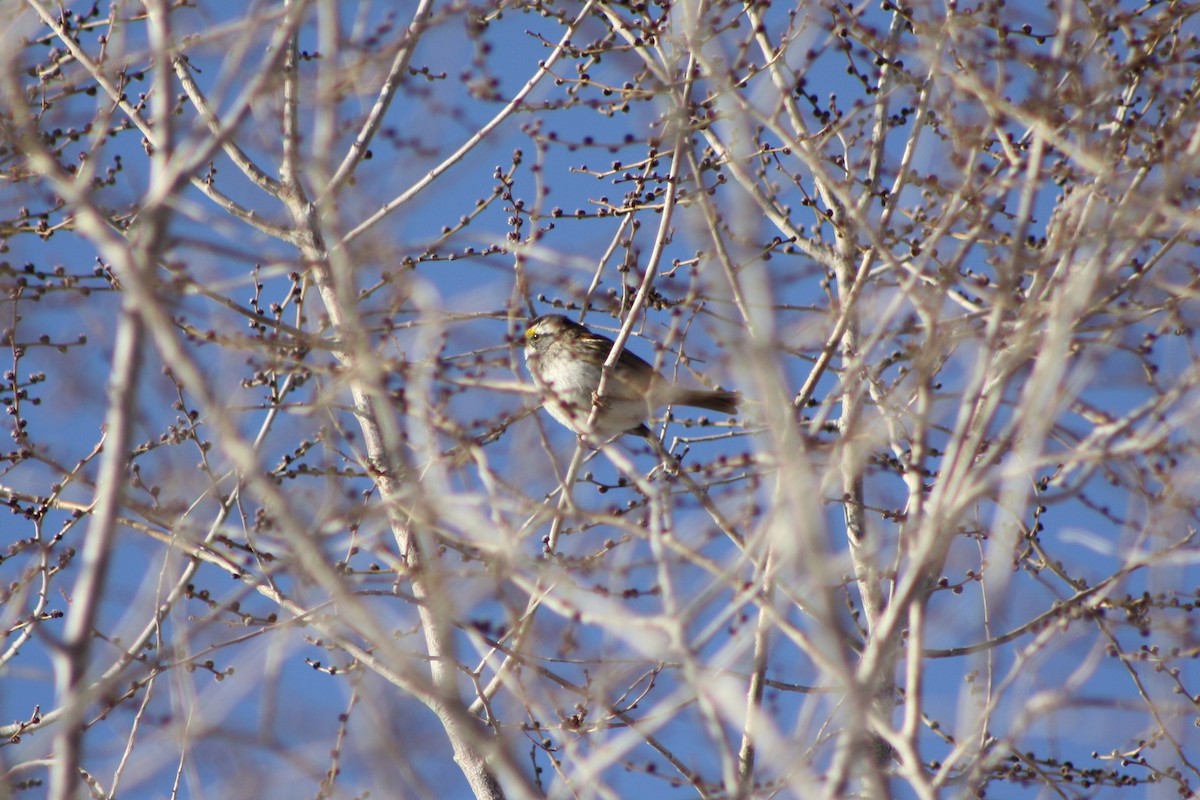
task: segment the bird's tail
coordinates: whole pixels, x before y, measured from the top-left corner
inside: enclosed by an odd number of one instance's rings
[[[736,414],[740,400],[740,394],[732,391],[715,390],[698,390],[682,389],[672,401],[676,404],[702,408],[726,414]]]

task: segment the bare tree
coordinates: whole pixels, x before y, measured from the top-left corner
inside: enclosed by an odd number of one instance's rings
[[[1149,783],[1188,797],[1198,784],[1197,491],[1200,91],[1197,7],[1180,2],[933,5],[737,2],[418,2],[390,7],[319,0],[240,4],[155,0],[101,4],[6,0],[2,108],[4,346],[13,356],[0,390],[11,424],[0,489],[11,511],[3,562],[3,796],[96,797],[795,797],[1090,796]],[[529,319],[560,312],[627,349],[686,386],[740,391],[736,418],[678,407],[650,419],[651,437],[577,437],[537,409],[549,388],[530,381],[521,351]],[[588,415],[605,411],[606,382]]]

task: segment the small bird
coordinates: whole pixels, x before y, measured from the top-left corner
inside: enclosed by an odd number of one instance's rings
[[[644,422],[655,409],[667,404],[698,407],[728,414],[736,414],[740,396],[734,391],[687,389],[660,375],[649,363],[628,350],[623,350],[610,375],[603,397],[596,398],[604,365],[614,341],[560,315],[546,315],[534,319],[524,334],[526,366],[544,394],[543,406],[555,420],[577,434],[587,434],[602,440],[624,433],[631,433],[650,438],[651,434]],[[594,403],[597,407],[596,419],[589,430],[587,425]]]

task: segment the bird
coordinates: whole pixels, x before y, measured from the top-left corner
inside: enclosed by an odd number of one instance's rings
[[[543,407],[558,422],[578,435],[607,441],[627,432],[649,439],[653,436],[645,422],[654,410],[665,405],[692,406],[731,415],[737,412],[740,396],[737,392],[686,388],[659,374],[652,365],[627,349],[623,350],[612,370],[602,397],[597,396],[604,365],[614,341],[560,314],[535,317],[524,332],[524,353],[526,366],[543,394]],[[593,425],[587,425],[594,405],[597,409]]]

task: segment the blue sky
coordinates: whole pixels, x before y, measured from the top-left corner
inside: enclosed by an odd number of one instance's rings
[[[481,374],[495,380],[524,379],[519,356],[504,345],[533,298],[536,313],[579,294],[621,223],[595,214],[603,198],[618,205],[633,183],[619,177],[646,155],[642,139],[665,111],[654,99],[609,116],[587,106],[515,115],[430,188],[359,238],[351,248],[356,285],[373,288],[384,275],[398,278],[361,301],[380,358],[399,361],[432,355],[416,323],[453,311],[439,355],[454,359],[456,379],[482,358]],[[349,661],[300,626],[282,625],[238,628],[237,619],[197,597],[177,608],[164,633],[188,655],[214,647],[214,669],[171,670],[158,680],[124,795],[166,797],[182,748],[185,797],[315,793],[355,679],[312,669]],[[470,99],[463,84],[492,74],[503,97],[528,79],[562,28],[537,14],[506,13],[488,26],[486,70],[471,62],[479,50],[455,19],[425,35],[412,64],[433,74],[406,79],[378,139],[329,219],[330,231],[344,233],[424,174],[490,118],[500,104]],[[1012,647],[984,656],[927,661],[927,713],[947,728],[975,713],[971,675],[1020,669],[990,724],[1000,731],[1077,675],[1070,708],[1030,727],[1021,746],[1090,766],[1097,741],[1129,746],[1149,724],[1125,665],[1103,653],[1105,640],[1093,627],[1081,626],[1016,663]],[[48,373],[20,412],[43,452],[69,469],[97,444],[119,296],[100,292],[10,301],[12,326],[19,341],[88,342],[65,350],[32,345],[13,368],[21,375]],[[444,737],[425,708],[375,676],[366,675],[349,722],[341,792],[467,798]],[[264,307],[288,296],[297,253],[221,213],[194,188],[180,192],[171,253],[195,281],[248,306],[259,279]],[[755,266],[750,257],[777,233],[744,196],[731,188],[720,197],[737,258],[746,260],[773,302],[778,374],[792,392],[802,383],[830,323],[822,270],[806,257],[780,251]],[[1130,549],[1154,546],[1139,537],[1150,520],[1169,536],[1171,516],[1099,471],[1044,512],[1046,548],[1092,582],[1110,574]],[[656,285],[670,298],[701,286],[710,296],[685,340],[699,372],[726,386],[744,387],[744,330],[724,293],[702,214],[691,204],[678,210],[663,269],[701,253],[694,279],[686,266]],[[314,523],[330,556],[363,570],[395,553],[367,479],[304,476],[286,481],[288,495]],[[177,300],[176,314],[221,343],[195,346],[197,358],[252,437],[263,419],[264,387],[243,384],[267,365],[242,316],[194,294]],[[1050,575],[1016,571],[1010,590],[987,595],[990,632],[979,624],[985,598],[974,581],[960,594],[938,592],[931,601],[929,647],[960,647],[1009,630],[1070,593]],[[573,437],[540,413],[514,426],[484,453],[498,476],[534,500],[552,490],[573,449]],[[128,637],[143,624],[163,574],[179,567],[157,542],[124,529],[102,615],[103,630]],[[138,462],[160,492],[135,491],[136,500],[204,527],[214,514],[213,494],[186,510],[225,467],[199,468],[205,456],[187,442],[153,449]],[[1121,348],[1162,323],[1153,317],[1073,367],[1089,405],[1120,415],[1148,397],[1136,359]],[[638,590],[618,604],[633,625],[665,607],[654,587],[661,570],[646,542],[629,541],[593,570],[577,572],[578,592]],[[294,399],[327,408],[327,414],[288,413],[270,432],[261,459],[269,467],[334,420],[354,429],[329,353],[307,356],[318,368]],[[651,661],[610,630],[542,612],[542,642],[580,660],[630,657],[606,691],[644,671]],[[850,110],[863,91],[812,10],[812,26],[786,56],[797,71],[812,49],[805,90]],[[641,709],[648,715],[674,709],[659,733],[689,766],[715,781],[714,751],[694,707],[674,708],[677,674],[667,669]],[[8,667],[0,693],[0,716],[12,721],[55,706],[45,638],[38,637]],[[465,560],[451,581],[464,619],[498,625],[523,604],[519,591],[475,561]],[[696,605],[686,627],[703,659],[716,660],[742,646],[750,626],[729,608],[731,592],[720,590]],[[65,231],[44,242],[13,235],[6,260],[90,275],[97,253],[78,236]],[[644,747],[602,775],[615,796],[695,797],[688,787],[669,787],[662,760]],[[817,740],[835,699],[772,690],[767,697],[779,726],[805,745]],[[155,442],[181,415],[162,399],[173,391],[156,353],[147,351],[137,440]],[[450,412],[475,434],[528,402],[516,394],[448,386]],[[239,91],[246,67],[231,68],[241,39],[236,29],[188,53],[203,86]],[[119,183],[99,196],[114,209],[132,202],[149,178],[137,133],[124,133],[103,148],[103,164],[121,155]],[[829,548],[829,580],[847,566],[837,482],[787,488],[809,499]],[[520,229],[545,228],[527,259],[529,298],[515,295],[514,252],[468,255],[507,241],[515,199],[544,213]],[[937,414],[950,424],[977,357],[974,322],[964,315],[961,346],[948,348]],[[1190,549],[1177,561],[1130,574],[1119,593],[1162,592],[1187,602],[1198,577]],[[750,423],[735,438],[707,441],[709,430],[672,425],[669,436],[695,437],[685,464],[762,452],[762,439]],[[106,775],[115,767],[136,706],[122,706],[88,736],[87,762]],[[263,101],[241,130],[240,143],[271,172],[278,168],[277,104]],[[685,495],[674,517],[680,538],[720,563],[737,555]],[[636,498],[602,456],[584,468],[606,491],[580,486],[577,501],[587,509],[619,507]],[[223,573],[205,566],[196,583],[221,605],[237,599],[241,613],[266,615],[278,609]],[[812,189],[803,167],[783,154],[773,180],[810,235],[821,213],[801,204]],[[380,67],[368,66],[343,88],[341,147],[373,100]],[[383,578],[362,578],[374,610],[403,637],[411,637],[412,611]],[[221,157],[214,180],[227,195],[281,223],[284,214]],[[768,673],[774,679],[813,686],[823,679],[800,651],[778,636]],[[912,166],[952,184],[961,174],[949,156],[954,145],[925,130]],[[643,211],[628,254],[618,246],[599,293],[622,290],[614,267],[626,259],[644,267],[659,217]],[[407,8],[340,6],[346,35],[396,19],[377,47],[393,41]],[[715,501],[731,513],[772,496],[771,476],[714,490]],[[26,460],[3,475],[5,487],[43,494],[61,470]],[[1158,345],[1164,386],[1194,364],[1194,333]],[[1142,668],[1151,693],[1180,715],[1171,727],[1186,745],[1195,745],[1187,705],[1172,705],[1170,678]],[[641,62],[625,51],[587,68],[595,83],[621,86]],[[563,537],[564,555],[593,555],[621,529],[601,525]],[[963,267],[994,279],[1010,253],[1005,246],[975,242]],[[977,542],[965,535],[953,545],[944,573],[952,583],[981,566]],[[357,442],[335,439],[309,449],[299,462],[341,470]],[[669,313],[654,310],[629,346],[647,359],[673,324]],[[905,501],[904,486],[894,473],[871,471],[867,496],[882,508]],[[177,31],[216,29],[228,8],[208,5],[176,13]],[[443,243],[441,231],[488,199],[521,150],[510,190]],[[1040,236],[1058,205],[1060,189],[1047,180],[1036,192],[1031,235]],[[513,546],[532,575],[547,527],[541,523]],[[885,275],[862,300],[881,319],[898,289]],[[709,579],[695,564],[671,563],[679,588],[700,594]],[[37,733],[3,755],[9,765],[46,752],[49,735]],[[529,678],[549,706],[571,713],[572,693]],[[989,498],[963,527],[988,532],[1003,515]],[[1160,268],[1183,281],[1195,247],[1180,247]],[[1018,67],[1010,90],[1019,97],[1041,91],[1036,72]],[[618,736],[583,739],[556,730],[555,745],[589,750]],[[51,111],[66,120],[102,101],[76,97]],[[485,484],[470,468],[449,479],[464,494]],[[567,88],[546,80],[532,101],[561,102]],[[513,736],[523,760],[551,770],[529,740]],[[339,162],[338,152],[305,154],[314,173]],[[512,725],[531,721],[509,697],[497,703]],[[1043,56],[1051,45],[1016,36],[1022,54]],[[283,572],[284,586],[317,603],[317,592]],[[950,263],[961,239],[935,241],[941,264]],[[50,200],[42,190],[10,201],[41,210]],[[1028,796],[1030,787],[996,784],[988,796]],[[878,348],[880,356],[923,338],[900,334]],[[1048,30],[1053,20],[1010,8],[1014,18]],[[1176,661],[1182,685],[1195,693],[1195,666]],[[248,63],[256,62],[270,29],[249,38]],[[982,112],[943,83],[965,119]],[[560,673],[581,684],[589,679],[582,664],[562,664]],[[1060,419],[1068,429],[1087,431],[1088,423],[1066,408]],[[31,562],[21,557],[0,566],[9,581]],[[11,542],[33,535],[28,523],[14,516]],[[587,321],[612,333],[616,321],[596,310]],[[522,517],[517,503],[494,513],[512,526]],[[901,156],[905,136],[897,135],[883,149],[890,160]],[[895,529],[873,515],[874,530],[890,545]],[[926,758],[941,758],[948,749],[928,734]],[[1159,615],[1159,625],[1185,624],[1187,610]],[[1014,380],[1004,391],[1018,414],[1022,384]],[[579,90],[586,101],[613,102],[595,86]],[[1141,646],[1135,633],[1116,634],[1128,654]],[[654,458],[631,441],[637,464],[648,470]],[[77,484],[63,496],[87,504],[91,493]],[[787,619],[806,631],[816,623],[792,609]],[[55,532],[67,514],[50,513],[42,535]],[[769,21],[781,31],[790,9],[775,7]],[[269,531],[257,534],[267,551],[284,547]],[[765,77],[746,94],[769,103]],[[592,19],[576,40],[599,36],[603,29]],[[898,110],[912,100],[900,87],[891,101]],[[816,394],[823,401],[836,384],[826,376]],[[245,535],[235,514],[228,532],[238,542]],[[1181,303],[1179,317],[1192,323],[1195,304]],[[556,76],[575,79],[574,65],[563,61]],[[301,64],[310,89],[318,61]],[[399,264],[431,252],[412,273]],[[321,315],[315,295],[306,306],[311,322]],[[836,241],[826,223],[815,234],[826,243]],[[319,47],[310,25],[300,47]],[[1178,465],[1181,480],[1194,473],[1194,463]],[[767,775],[785,773],[787,764],[768,764]],[[863,21],[887,24],[874,8]],[[905,207],[922,202],[912,188]],[[1177,524],[1195,524],[1185,508]]]

